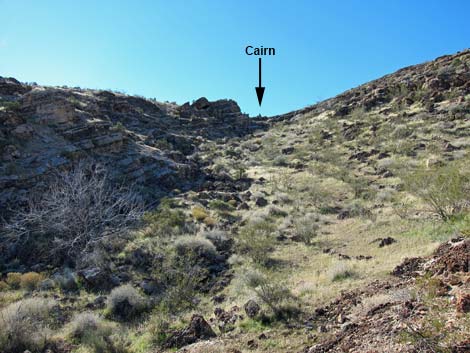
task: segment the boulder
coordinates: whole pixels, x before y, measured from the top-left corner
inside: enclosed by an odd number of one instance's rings
[[[253,318],[257,316],[261,309],[260,306],[253,300],[251,299],[244,304],[244,309],[246,314],[249,318]]]
[[[281,149],[281,153],[287,155],[289,155],[293,153],[294,151],[294,147],[288,147]]]
[[[264,207],[268,205],[268,201],[266,199],[262,197],[258,197],[255,202],[256,206],[260,207]]]
[[[93,267],[77,272],[84,285],[88,290],[99,291],[105,290],[106,291],[111,289],[119,285],[120,281],[118,277],[114,275],[112,275],[106,270],[97,267]]]
[[[382,247],[390,245],[396,242],[396,240],[395,239],[391,237],[386,237],[388,238],[382,238],[379,243],[379,247]]]
[[[168,338],[164,344],[164,348],[180,348],[187,345],[194,343],[201,340],[207,340],[216,337],[215,333],[211,327],[207,322],[201,315],[197,314],[193,315],[189,324],[185,329],[179,330],[174,331]]]

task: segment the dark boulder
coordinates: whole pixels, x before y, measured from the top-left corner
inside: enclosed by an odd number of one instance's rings
[[[249,318],[253,318],[257,316],[260,311],[261,308],[260,307],[254,300],[250,300],[244,304],[244,309],[246,314]]]
[[[173,332],[166,341],[163,348],[180,348],[187,345],[197,342],[197,341],[210,339],[216,337],[215,333],[211,327],[207,322],[201,315],[197,314],[193,315],[189,324],[185,329],[179,330]]]

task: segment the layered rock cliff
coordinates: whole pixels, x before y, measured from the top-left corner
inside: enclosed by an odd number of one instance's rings
[[[157,196],[161,191],[168,192],[175,188],[185,190],[196,187],[205,180],[197,159],[192,156],[198,145],[205,141],[245,135],[262,126],[262,122],[255,122],[242,113],[237,103],[231,100],[222,100],[211,102],[204,98],[179,106],[173,103],[163,103],[138,97],[107,91],[52,87],[23,84],[12,78],[0,78],[0,204],[2,208],[22,201],[32,187],[40,185],[53,170],[71,167],[77,160],[88,159],[95,163],[113,166],[109,169],[114,180],[134,183],[146,188],[146,195]]]

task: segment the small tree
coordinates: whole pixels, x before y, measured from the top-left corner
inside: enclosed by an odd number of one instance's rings
[[[465,168],[459,168],[459,164],[452,164],[446,166],[433,169],[420,169],[405,177],[405,185],[408,191],[423,199],[430,207],[432,211],[438,215],[442,220],[446,221],[466,207],[468,202],[470,187],[470,179],[468,174],[464,172]]]
[[[6,235],[1,241],[6,245],[17,244],[20,252],[19,257],[26,257],[33,253],[35,257],[54,257],[60,261],[67,257],[77,259],[94,248],[99,242],[108,237],[125,232],[142,216],[143,205],[136,193],[125,187],[111,185],[106,173],[85,163],[81,163],[69,172],[60,173],[38,197],[32,197],[26,209],[16,211],[4,227]]]

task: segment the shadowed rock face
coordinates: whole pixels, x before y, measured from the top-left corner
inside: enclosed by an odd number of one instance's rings
[[[108,167],[112,178],[121,182],[134,183],[151,191],[152,198],[173,189],[187,190],[195,187],[205,180],[197,159],[192,156],[200,144],[208,140],[242,136],[262,127],[263,123],[250,120],[247,115],[242,114],[236,102],[229,100],[210,102],[203,97],[191,104],[187,103],[181,106],[170,103],[162,103],[137,97],[106,91],[45,87],[23,84],[12,78],[0,78],[0,204],[3,208],[8,204],[15,204],[25,199],[30,189],[41,184],[53,170],[69,168],[79,160],[84,158]]]

